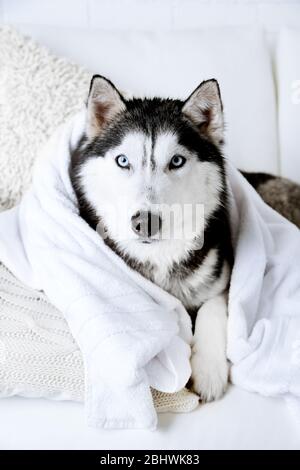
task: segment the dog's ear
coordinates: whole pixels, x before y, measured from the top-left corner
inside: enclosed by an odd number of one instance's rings
[[[126,105],[125,100],[113,84],[107,79],[98,75],[94,75],[91,82],[87,105],[87,118],[86,135],[91,139],[100,134],[101,132],[118,114],[126,109]]]
[[[213,79],[202,82],[184,103],[182,110],[185,116],[190,120],[198,127],[200,134],[209,139],[216,145],[222,145],[224,138],[224,130],[223,107],[218,82],[214,79]]]

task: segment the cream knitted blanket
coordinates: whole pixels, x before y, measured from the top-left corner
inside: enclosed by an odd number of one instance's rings
[[[43,293],[31,289],[25,286],[11,274],[7,268],[0,261],[0,396],[20,395],[27,397],[43,397],[51,399],[83,401],[84,397],[84,372],[82,355],[69,330],[67,323],[61,313],[51,304]],[[179,392],[172,394],[160,392],[152,389],[152,393],[156,410],[160,412],[190,412],[198,406],[198,397],[185,389]]]

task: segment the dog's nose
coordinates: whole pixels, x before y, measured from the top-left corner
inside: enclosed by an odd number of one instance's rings
[[[160,215],[155,213],[151,213],[150,211],[140,211],[133,215],[131,219],[132,230],[138,235],[143,238],[149,238],[155,236],[161,229],[161,225],[162,223]]]

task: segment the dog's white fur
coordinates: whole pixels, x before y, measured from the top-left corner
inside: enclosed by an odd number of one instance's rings
[[[201,397],[207,401],[220,398],[226,389],[228,377],[228,372],[229,368],[225,353],[226,349],[227,306],[227,301],[226,294],[223,293],[208,300],[202,305],[197,314],[192,351],[192,357],[191,362],[193,374],[193,385],[195,390],[200,393]]]

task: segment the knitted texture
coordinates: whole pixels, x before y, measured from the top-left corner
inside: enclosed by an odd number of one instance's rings
[[[80,351],[69,330],[66,322],[61,313],[49,302],[44,294],[28,288],[15,278],[4,265],[0,262],[0,396],[19,395],[29,397],[41,397],[65,400],[83,401],[84,393],[84,371],[83,362]],[[187,390],[172,394],[152,390],[155,406],[158,412],[189,412],[196,408],[199,400],[197,396]]]
[[[37,44],[31,39],[25,37],[9,26],[0,27],[0,179],[0,209],[9,208],[16,204],[24,191],[30,184],[33,164],[41,146],[58,126],[82,107],[87,96],[91,74],[65,59],[54,56],[44,47]]]

